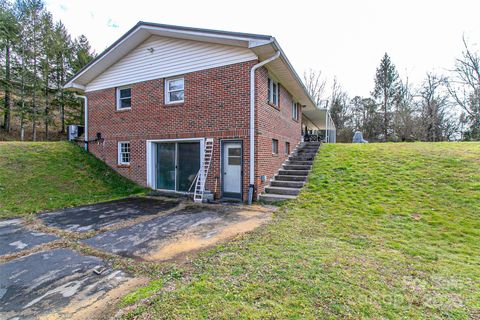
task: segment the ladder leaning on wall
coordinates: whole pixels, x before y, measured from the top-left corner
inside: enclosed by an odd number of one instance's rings
[[[213,138],[207,138],[205,142],[204,159],[203,164],[200,168],[199,172],[197,174],[195,187],[193,200],[196,202],[203,202],[204,197],[205,185],[209,170],[212,158],[213,150]]]

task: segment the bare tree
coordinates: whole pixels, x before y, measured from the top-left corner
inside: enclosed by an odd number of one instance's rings
[[[455,68],[453,71],[455,76],[450,82],[448,88],[450,94],[458,105],[462,108],[466,115],[466,120],[469,124],[469,130],[468,135],[473,139],[480,139],[480,57],[478,52],[474,52],[470,49],[464,35],[463,39],[464,49],[462,53],[462,57],[456,60]]]
[[[417,125],[417,121],[415,114],[413,99],[409,83],[407,78],[405,83],[399,80],[398,90],[395,96],[394,103],[395,109],[393,113],[393,122],[392,126],[393,130],[393,136],[395,141],[411,141],[415,140],[415,133]]]
[[[332,92],[330,100],[330,112],[332,119],[335,124],[336,128],[337,138],[339,142],[350,142],[353,135],[353,130],[352,115],[348,95],[343,89],[335,77],[334,79],[332,87]]]
[[[444,140],[444,126],[447,119],[446,112],[449,102],[448,92],[446,91],[448,80],[443,76],[439,76],[432,73],[427,73],[426,77],[419,91],[419,96],[420,100],[418,102],[421,114],[422,140],[430,141],[434,142]]]
[[[316,104],[319,105],[321,101],[325,91],[326,81],[322,76],[322,72],[313,70],[314,69],[310,69],[304,72],[304,81],[307,89]]]

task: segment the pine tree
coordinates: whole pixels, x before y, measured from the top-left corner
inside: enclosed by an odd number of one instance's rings
[[[54,35],[55,75],[55,80],[57,93],[55,101],[59,108],[61,127],[60,133],[65,133],[65,90],[63,89],[63,85],[66,81],[67,73],[70,73],[68,61],[71,60],[72,52],[72,43],[71,38],[62,22],[57,22],[55,26]]]
[[[54,44],[53,23],[51,13],[45,12],[42,16],[41,41],[42,39],[41,48],[42,54],[40,60],[40,67],[42,75],[43,88],[44,100],[44,120],[45,136],[45,140],[48,140],[49,134],[49,125],[52,120],[50,112],[50,98],[52,70],[52,62],[54,59]]]
[[[74,42],[74,58],[72,64],[73,72],[76,73],[79,71],[95,57],[95,53],[92,53],[91,47],[88,40],[84,35],[80,35]]]
[[[382,126],[384,138],[384,141],[388,141],[388,134],[391,127],[390,123],[391,117],[390,113],[391,113],[392,106],[399,90],[399,77],[395,67],[387,53],[385,53],[384,57],[383,57],[379,66],[376,71],[375,82],[375,87],[372,96],[379,101],[383,115],[383,122]]]
[[[18,25],[14,15],[13,14],[13,10],[8,2],[0,2],[0,45],[4,53],[5,64],[4,79],[3,78],[4,86],[4,121],[2,126],[7,132],[10,130],[11,120],[12,98],[12,72],[11,67],[12,53],[12,49],[18,39],[17,35],[18,29]]]

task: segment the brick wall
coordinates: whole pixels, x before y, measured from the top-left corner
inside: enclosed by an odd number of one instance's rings
[[[257,71],[256,80],[257,91],[256,104],[256,151],[256,182],[258,193],[263,192],[264,187],[268,185],[270,180],[278,171],[283,163],[287,158],[285,142],[290,142],[290,153],[301,140],[301,122],[293,120],[292,113],[292,105],[293,99],[291,95],[280,83],[279,90],[279,101],[278,106],[274,106],[268,103],[268,72],[266,68],[262,68]],[[272,139],[278,140],[278,154],[272,154]],[[266,175],[266,182],[261,182],[261,175]]]
[[[244,201],[248,196],[249,158],[249,70],[257,61],[241,63],[185,74],[185,102],[180,104],[164,105],[164,78],[132,84],[132,108],[128,110],[116,110],[115,88],[100,90],[87,93],[89,101],[89,138],[93,140],[98,132],[102,134],[103,142],[90,144],[90,151],[121,174],[146,187],[146,140],[205,137],[214,138],[214,152],[206,187],[215,192],[216,197],[220,196],[220,139],[237,139],[243,141],[243,181]],[[284,88],[280,88],[280,109],[275,109],[266,103],[267,89],[267,69],[258,69],[257,74],[257,112],[256,116],[257,126],[257,154],[256,182],[263,173],[269,178],[277,171],[284,159],[284,141],[290,141],[292,151],[298,141],[300,125],[291,119],[291,98]],[[117,141],[130,141],[131,149],[131,161],[129,166],[121,166],[117,164]],[[279,139],[279,156],[271,156],[271,140],[273,136]]]

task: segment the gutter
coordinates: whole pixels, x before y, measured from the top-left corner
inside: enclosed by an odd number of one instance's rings
[[[74,96],[77,98],[80,98],[84,100],[84,118],[85,116],[84,125],[84,130],[85,128],[84,137],[84,148],[87,153],[89,149],[88,146],[88,100],[87,96],[83,95],[79,95],[75,93],[74,92]]]
[[[250,146],[249,181],[248,204],[252,204],[254,187],[255,179],[255,135],[255,97],[255,71],[259,68],[280,57],[281,52],[276,50],[276,54],[269,58],[253,66],[250,71],[250,136],[249,142]]]

